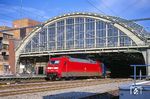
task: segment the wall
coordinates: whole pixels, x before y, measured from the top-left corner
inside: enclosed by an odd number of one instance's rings
[[[13,21],[13,27],[15,28],[19,28],[24,27],[33,26],[39,24],[40,24],[40,22],[33,20],[25,18],[26,19],[22,19]],[[21,34],[21,30],[15,30],[14,33],[14,38],[16,39],[20,39]],[[25,29],[25,34],[23,35],[27,35],[30,31],[31,32],[33,28],[29,28]],[[21,37],[21,39],[22,39],[22,38]]]
[[[9,61],[10,69],[11,73],[14,74],[15,74],[15,53],[14,49],[15,51],[14,43],[14,39],[10,39],[9,42],[9,54],[10,52],[9,56],[9,60],[7,61]]]

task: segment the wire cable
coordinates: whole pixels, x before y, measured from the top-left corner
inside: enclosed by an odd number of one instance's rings
[[[103,0],[101,0],[101,2],[106,8],[110,10],[110,13],[111,11],[114,15],[118,16],[119,15],[115,12],[107,5],[106,4]]]
[[[87,0],[88,4],[89,4],[100,12],[104,14],[106,13],[104,12],[94,5],[91,1]]]

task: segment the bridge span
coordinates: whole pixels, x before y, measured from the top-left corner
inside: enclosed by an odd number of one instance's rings
[[[36,28],[30,33],[26,36],[16,49],[16,69],[18,73],[21,73],[23,68],[27,70],[27,68],[35,67],[39,67],[39,70],[42,66],[41,72],[44,68],[50,56],[51,57],[65,55],[69,55],[75,57],[82,57],[86,58],[93,55],[96,58],[103,61],[109,65],[119,63],[118,66],[122,62],[124,62],[125,58],[130,58],[129,60],[138,60],[133,62],[130,61],[126,65],[128,68],[130,64],[150,64],[150,48],[149,33],[141,26],[133,22],[117,17],[105,15],[94,13],[69,13],[64,15],[55,17],[48,20],[41,26]],[[150,75],[150,68],[146,68],[147,74]],[[119,61],[113,62],[116,57]],[[130,56],[135,56],[131,57]]]

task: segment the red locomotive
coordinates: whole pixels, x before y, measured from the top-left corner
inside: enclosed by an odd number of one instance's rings
[[[46,72],[47,78],[52,79],[60,78],[77,77],[98,77],[102,76],[102,66],[100,62],[98,61],[96,61],[85,59],[74,58],[70,57],[63,56],[61,57],[53,58],[52,57],[48,63],[46,70]]]

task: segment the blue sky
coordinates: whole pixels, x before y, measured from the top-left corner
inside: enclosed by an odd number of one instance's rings
[[[0,0],[0,25],[6,25],[11,26],[12,21],[17,19],[24,18],[29,18],[40,21],[45,21],[52,17],[67,13],[72,12],[93,12],[105,14],[107,15],[118,16],[122,18],[129,19],[141,18],[150,17],[150,0],[22,0],[22,3],[21,2],[21,0]],[[146,28],[150,26],[150,24],[149,26],[150,21],[146,21],[142,22],[137,22],[142,25]],[[21,8],[21,3],[22,5],[22,7]]]

